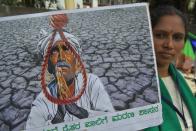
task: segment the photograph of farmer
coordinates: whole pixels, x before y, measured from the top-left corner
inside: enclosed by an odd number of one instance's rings
[[[47,72],[54,77],[48,84],[47,87],[49,94],[53,97],[61,100],[73,97],[80,93],[81,88],[84,83],[84,74],[81,73],[82,68],[79,63],[75,56],[79,56],[80,56],[82,52],[78,38],[71,34],[63,30],[63,26],[67,20],[67,16],[64,14],[57,15],[50,16],[50,23],[56,32],[56,35],[42,35],[39,41],[38,45],[38,49],[40,53],[44,57],[47,53],[47,49],[50,43],[52,48],[49,51],[49,57],[47,67]],[[28,119],[26,123],[26,129],[38,127],[64,122],[69,122],[74,120],[87,118],[103,114],[107,112],[115,112],[109,96],[104,87],[99,77],[91,73],[86,73],[86,85],[85,89],[83,93],[77,101],[71,102],[67,104],[57,104],[48,100],[46,96],[43,91],[39,94],[33,102],[30,113]],[[65,45],[63,38],[65,37],[69,44],[76,54],[76,55]]]

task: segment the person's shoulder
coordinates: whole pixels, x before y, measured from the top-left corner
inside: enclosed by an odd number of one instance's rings
[[[42,102],[45,98],[45,96],[42,90],[36,97],[32,104],[33,105],[39,105],[39,103],[43,103]]]
[[[182,72],[183,71],[177,68],[177,70],[183,77],[184,73]]]
[[[85,74],[87,75],[87,79],[99,79],[99,78],[96,74],[90,73]],[[82,78],[83,76],[82,72],[81,74],[80,72],[77,76],[77,78]]]
[[[89,72],[88,76],[94,78],[99,78],[96,74],[90,73]]]
[[[184,73],[180,70],[178,70],[179,73],[187,84],[187,85],[191,91],[194,96],[196,96],[196,89],[195,85],[194,78],[193,74],[188,74]],[[191,76],[192,76],[192,77],[191,78]]]

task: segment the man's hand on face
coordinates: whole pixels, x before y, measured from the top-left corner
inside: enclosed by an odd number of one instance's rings
[[[57,41],[54,45],[51,51],[50,62],[54,65],[55,69],[55,75],[57,82],[57,86],[59,94],[59,98],[62,99],[68,98],[73,96],[74,92],[74,81],[76,70],[76,60],[72,52],[65,46],[64,42],[60,41],[59,42]]]

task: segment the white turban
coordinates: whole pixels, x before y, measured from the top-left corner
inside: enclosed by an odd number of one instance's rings
[[[38,47],[37,45],[39,52],[40,52],[42,56],[44,56],[47,50],[47,48],[49,44],[50,40],[52,36],[52,34],[47,35],[47,34],[48,33],[43,30],[41,30],[41,35],[42,35],[40,39],[39,40]],[[81,54],[81,47],[77,38],[73,35],[66,32],[63,32],[63,33],[65,37],[78,54]],[[60,36],[59,32],[57,32],[54,39],[53,44],[53,45],[58,41],[63,39]]]

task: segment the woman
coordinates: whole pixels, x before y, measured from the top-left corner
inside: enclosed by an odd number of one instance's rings
[[[193,95],[184,79],[180,73],[176,69],[172,63],[180,53],[183,47],[186,38],[187,30],[186,19],[182,13],[178,10],[171,6],[160,6],[152,11],[151,14],[152,29],[153,33],[155,51],[156,55],[157,65],[158,70],[160,87],[161,91],[161,99],[163,114],[163,123],[156,127],[145,129],[147,131],[182,131],[186,130],[191,131],[196,131],[196,99]]]

